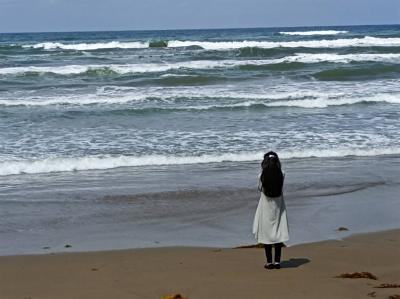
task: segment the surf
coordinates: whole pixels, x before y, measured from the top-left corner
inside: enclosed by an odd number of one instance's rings
[[[73,75],[93,73],[103,76],[108,71],[112,74],[146,73],[165,72],[172,70],[188,69],[189,70],[199,70],[216,69],[220,68],[227,69],[242,66],[258,66],[278,64],[297,63],[311,64],[316,63],[342,63],[347,64],[353,62],[371,62],[394,63],[400,63],[400,53],[368,53],[348,54],[326,53],[296,53],[296,54],[277,59],[229,60],[202,60],[171,63],[119,64],[83,65],[69,65],[48,67],[32,66],[28,66],[0,68],[0,75],[15,75],[31,73],[42,74]]]
[[[355,47],[400,47],[400,38],[396,37],[386,37],[388,38],[378,37],[366,36],[359,38],[349,38],[333,39],[311,40],[289,41],[263,41],[253,40],[231,41],[209,41],[173,40],[165,41],[166,45],[160,48],[166,48],[199,47],[205,50],[224,50],[256,47],[268,49],[281,47],[286,48],[332,48]],[[144,49],[149,48],[150,42],[133,41],[129,42],[112,41],[104,43],[85,43],[67,44],[59,42],[47,42],[28,45],[23,45],[22,48],[28,48],[50,50],[60,49],[65,50],[88,51],[107,49]]]
[[[315,30],[313,31],[285,31],[279,32],[280,34],[285,35],[296,35],[303,36],[322,35],[333,35],[344,34],[349,33],[349,31],[341,30]]]
[[[50,158],[39,160],[17,161],[6,161],[0,162],[0,176],[27,174],[47,173],[113,169],[123,167],[131,167],[180,165],[201,164],[232,162],[250,162],[260,160],[264,152],[238,152],[234,153],[221,153],[197,155],[153,155],[131,156],[126,155],[114,156],[101,156],[69,157]],[[349,147],[341,147],[333,149],[311,149],[292,151],[284,150],[280,151],[280,157],[284,159],[309,158],[341,158],[351,156],[366,156],[393,155],[400,154],[400,147],[388,147],[369,149],[361,149]]]

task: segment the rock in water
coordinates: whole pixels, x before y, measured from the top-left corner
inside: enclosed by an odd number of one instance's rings
[[[161,40],[159,41],[152,41],[149,43],[149,47],[152,48],[159,48],[168,47],[168,42],[166,41]]]
[[[350,230],[346,227],[340,227],[336,230],[339,231],[347,231]]]

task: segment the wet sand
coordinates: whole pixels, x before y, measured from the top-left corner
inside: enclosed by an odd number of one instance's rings
[[[2,177],[0,184],[0,256],[9,255],[44,254],[50,252],[42,247],[51,247],[52,252],[63,252],[65,243],[74,245],[67,251],[82,252],[87,251],[179,246],[200,247],[233,247],[254,242],[251,227],[260,195],[257,189],[258,161],[244,163],[221,163],[202,165],[185,165],[151,168],[119,168],[115,170]],[[286,174],[284,195],[287,206],[290,231],[290,245],[342,238],[351,234],[375,232],[400,228],[400,202],[397,197],[400,192],[400,156],[383,156],[381,157],[366,157],[292,159],[284,161]],[[340,226],[347,226],[349,231],[339,233],[335,230]]]
[[[39,298],[44,299],[89,298],[158,298],[179,293],[188,298],[359,298],[388,298],[393,295],[400,295],[400,288],[374,288],[383,283],[400,284],[400,230],[351,236],[341,241],[328,241],[306,244],[285,248],[281,270],[267,270],[263,268],[264,254],[262,249],[255,248],[245,249],[193,248],[177,247],[77,253],[63,253],[22,256],[0,256],[0,298],[5,299]],[[338,274],[367,271],[376,276],[378,280],[362,279],[335,278]]]

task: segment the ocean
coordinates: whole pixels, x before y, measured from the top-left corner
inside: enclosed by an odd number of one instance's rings
[[[0,34],[0,254],[47,252],[42,248],[50,246],[54,251],[62,251],[64,243],[72,243],[75,250],[83,250],[182,245],[189,246],[232,246],[251,242],[251,223],[258,197],[256,187],[260,161],[265,151],[274,150],[280,155],[287,174],[286,192],[294,243],[341,237],[334,229],[345,224],[352,226],[350,233],[400,227],[398,194],[400,169],[400,25],[364,26],[100,32],[37,33]],[[349,212],[358,210],[358,217]]]

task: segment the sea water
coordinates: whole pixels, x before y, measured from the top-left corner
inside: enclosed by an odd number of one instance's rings
[[[387,216],[382,209],[380,216],[388,220],[366,226],[359,225],[358,231],[398,227],[393,206],[398,204],[393,195],[398,186],[400,141],[400,25],[387,26],[369,26],[153,31],[0,34],[0,240],[3,253],[40,251],[42,244],[62,248],[63,242],[74,240],[81,249],[134,247],[164,245],[231,245],[250,242],[251,218],[257,200],[256,179],[263,153],[272,149],[279,153],[287,173],[288,207],[302,206],[294,215],[309,217],[312,210],[304,208],[311,203],[317,210],[327,197],[338,203],[349,194],[366,202],[380,196],[389,200]],[[323,232],[314,228],[322,225],[322,219],[306,233],[294,227],[299,242],[333,237],[325,231],[342,224],[330,222]],[[189,227],[180,234],[160,234],[163,222],[168,232]],[[233,214],[238,221],[232,224],[228,220]],[[105,244],[105,239],[114,239],[113,244]],[[293,216],[292,222],[305,224]],[[342,206],[341,215],[350,208]],[[89,230],[80,238],[84,227]],[[361,196],[367,187],[372,190]],[[335,214],[325,210],[325,216]]]

